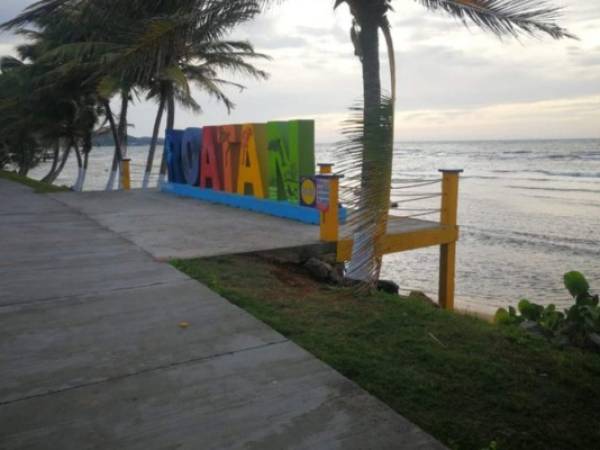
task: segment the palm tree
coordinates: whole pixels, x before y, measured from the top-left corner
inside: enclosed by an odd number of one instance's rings
[[[246,42],[225,41],[219,40],[235,26],[254,17],[259,11],[258,2],[251,0],[228,1],[224,0],[148,0],[139,2],[128,0],[41,0],[30,7],[19,16],[3,25],[4,28],[19,27],[32,23],[45,26],[65,22],[76,32],[52,53],[53,57],[67,56],[71,63],[96,65],[94,76],[115,140],[115,151],[111,173],[107,187],[111,188],[119,161],[126,151],[127,112],[132,93],[137,89],[148,91],[148,98],[156,99],[159,104],[144,179],[144,187],[148,184],[164,110],[167,110],[167,129],[174,126],[176,102],[198,112],[201,108],[191,96],[190,83],[195,84],[231,109],[234,105],[221,89],[224,85],[243,86],[223,80],[219,75],[221,71],[239,72],[257,78],[265,78],[266,74],[250,64],[247,59],[262,57]],[[110,98],[118,93],[121,98],[121,108],[117,125],[110,107]],[[164,176],[166,169],[164,161],[160,172]],[[111,27],[104,26],[110,18]]]
[[[334,8],[347,4],[353,17],[351,37],[362,66],[363,92],[362,118],[355,117],[349,124],[349,139],[340,147],[352,161],[344,162],[349,169],[357,169],[359,193],[355,203],[357,213],[353,224],[358,250],[354,252],[349,268],[349,276],[373,283],[378,280],[382,259],[376,255],[374,250],[385,232],[387,224],[390,194],[393,151],[393,113],[396,94],[395,75],[395,59],[388,15],[392,8],[392,0],[335,0]],[[555,23],[560,9],[551,6],[548,0],[416,0],[432,11],[442,10],[458,18],[466,24],[470,21],[481,28],[498,36],[510,36],[546,34],[555,39],[575,37]],[[379,33],[381,29],[386,42],[392,75],[391,99],[382,96],[379,53]],[[362,136],[356,137],[360,129]]]
[[[132,44],[122,50],[122,63],[136,68],[139,83],[148,88],[148,98],[157,100],[158,108],[153,130],[153,136],[147,161],[143,187],[147,187],[153,164],[156,145],[164,111],[167,110],[167,128],[174,128],[176,102],[194,111],[201,111],[200,107],[191,94],[190,84],[194,84],[202,90],[224,104],[229,111],[235,105],[222,90],[222,86],[233,86],[242,89],[242,85],[224,80],[219,74],[223,71],[234,72],[260,79],[266,78],[266,73],[256,68],[247,60],[266,57],[255,52],[252,46],[246,42],[219,40],[236,25],[253,18],[259,11],[256,2],[250,1],[231,2],[223,1],[190,0],[177,3],[178,9],[154,11],[149,19],[140,21],[133,33],[136,37]],[[166,173],[166,166],[163,154],[160,174],[163,178]]]
[[[39,119],[46,118],[47,129],[53,126],[56,133],[45,138],[54,146],[52,167],[44,179],[50,183],[55,180],[73,151],[77,159],[78,175],[73,188],[80,191],[83,187],[92,143],[91,138],[101,112],[98,107],[104,100],[97,94],[98,72],[98,63],[95,59],[96,55],[102,51],[106,52],[107,46],[102,46],[97,43],[92,44],[92,50],[79,48],[80,43],[88,41],[97,33],[96,28],[100,27],[79,9],[61,8],[48,15],[35,16],[28,19],[39,31],[31,31],[20,27],[18,31],[30,39],[27,43],[18,47],[18,51],[22,58],[31,62],[34,67],[39,67],[32,93],[50,100],[49,108],[44,108],[42,104],[36,114]],[[65,144],[63,155],[59,162],[60,141]],[[113,116],[108,108],[104,114]],[[115,136],[118,136],[118,129],[115,125]],[[15,26],[9,22],[4,27]]]
[[[43,70],[39,65],[12,57],[2,57],[0,61],[0,134],[3,138],[6,153],[10,156],[13,163],[18,166],[20,174],[24,175],[40,161],[40,156],[44,153],[46,148],[54,146],[53,156],[55,160],[52,166],[56,171],[59,149],[55,145],[64,134],[68,120],[68,107],[70,102],[64,102],[55,91],[46,94],[38,90],[38,79]]]

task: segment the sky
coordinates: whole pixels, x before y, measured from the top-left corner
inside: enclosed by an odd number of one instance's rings
[[[398,90],[396,136],[398,140],[552,139],[567,138],[600,138],[600,2],[585,0],[554,0],[554,4],[564,8],[560,24],[578,36],[579,40],[553,40],[548,37],[497,38],[472,26],[468,27],[441,12],[431,12],[412,0],[395,0],[390,17],[396,49]],[[349,36],[351,17],[345,5],[333,11],[333,0],[287,0],[272,7],[255,20],[236,29],[230,38],[252,41],[257,51],[270,55],[271,61],[259,61],[258,66],[271,74],[268,81],[255,81],[224,74],[224,78],[244,83],[245,91],[227,90],[237,107],[230,115],[225,108],[194,88],[194,94],[204,110],[199,114],[177,109],[176,128],[235,123],[264,122],[270,120],[315,119],[317,142],[330,142],[338,139],[341,123],[349,114],[348,109],[361,99],[362,91],[360,63],[356,57]],[[130,112],[131,134],[139,136],[151,134],[157,104],[139,101]],[[0,22],[12,17],[34,0],[1,0]],[[3,32],[0,36],[0,55],[12,54],[20,38]],[[385,50],[382,44],[382,76],[384,89],[390,86]]]

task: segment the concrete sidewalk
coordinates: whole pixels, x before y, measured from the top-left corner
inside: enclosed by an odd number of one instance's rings
[[[105,227],[136,244],[158,260],[164,261],[177,258],[205,257],[311,245],[320,246],[319,227],[224,206],[161,193],[155,190],[133,190],[131,191],[71,193],[53,194],[52,198],[92,218]]]
[[[162,263],[134,244],[136,226],[156,235],[172,234],[171,227],[151,230],[150,222],[122,218],[119,223],[130,230],[118,234],[106,228],[106,219],[81,213],[84,209],[106,207],[101,214],[122,214],[109,208],[111,200],[99,195],[52,197],[32,193],[27,187],[0,181],[0,449],[336,449],[432,449],[443,448],[439,443],[319,360],[197,282]],[[161,193],[137,194],[147,201],[140,213],[160,214]],[[64,204],[95,196],[104,199],[75,209]],[[177,326],[182,320],[191,324],[185,330]],[[168,250],[165,237],[160,252]],[[159,210],[146,209],[153,202]],[[115,193],[115,201],[124,193]]]

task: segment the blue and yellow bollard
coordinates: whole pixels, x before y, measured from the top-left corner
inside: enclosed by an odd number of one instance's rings
[[[339,235],[339,180],[344,176],[333,174],[333,164],[319,164],[319,174],[315,177],[317,181],[317,208],[321,210],[320,231],[320,240],[327,242],[337,242]]]

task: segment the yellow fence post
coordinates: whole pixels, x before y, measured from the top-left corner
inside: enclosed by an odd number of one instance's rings
[[[439,303],[442,308],[450,310],[454,309],[455,273],[456,247],[456,242],[440,245],[439,289]],[[442,225],[457,227],[458,196],[459,175],[463,170],[439,170],[443,174],[442,185],[441,218],[440,221]]]
[[[317,175],[317,207],[324,201],[322,193],[326,195],[327,208],[320,213],[320,240],[327,242],[337,242],[339,235],[339,180],[341,176],[333,174],[333,164],[319,164],[319,175]],[[322,182],[327,188],[325,192],[319,192],[319,187]]]
[[[129,190],[131,189],[130,166],[130,159],[123,159],[121,162],[120,172],[121,176],[121,185],[124,190]]]
[[[319,174],[321,175],[332,174],[332,172],[333,164],[329,163],[320,163],[318,164],[319,168]]]

